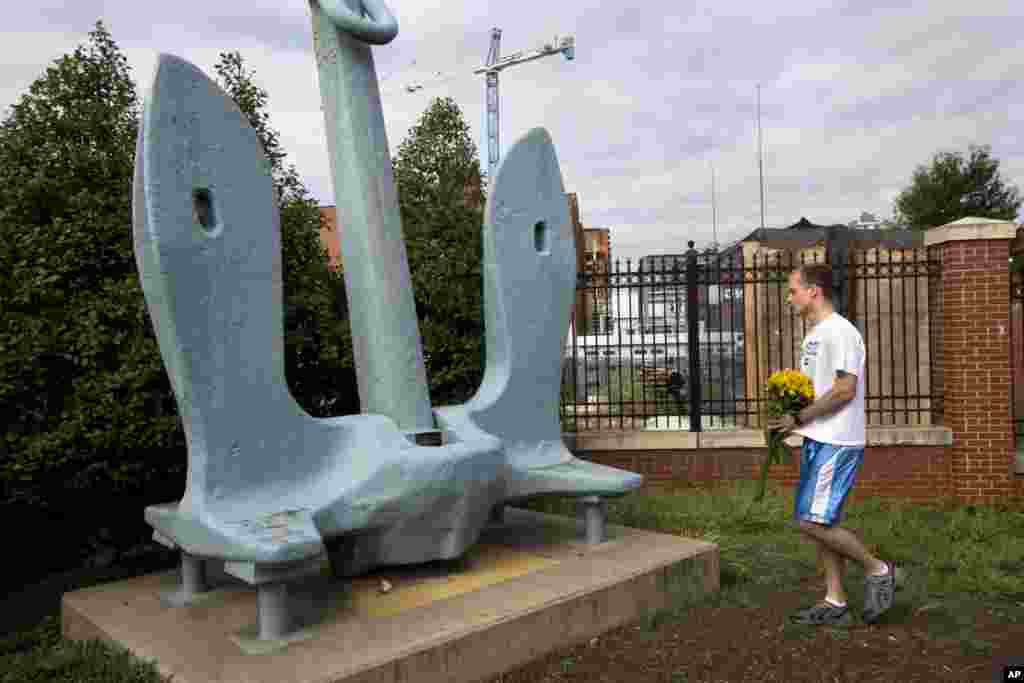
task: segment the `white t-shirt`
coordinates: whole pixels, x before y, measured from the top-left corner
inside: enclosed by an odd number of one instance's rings
[[[817,399],[831,390],[839,370],[857,376],[856,397],[835,413],[815,419],[795,429],[794,433],[824,443],[849,446],[864,446],[866,441],[865,384],[865,348],[862,336],[855,326],[839,314],[832,313],[813,327],[803,341],[801,351],[800,370],[811,378]]]

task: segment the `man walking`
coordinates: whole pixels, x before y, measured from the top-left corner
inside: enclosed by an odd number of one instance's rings
[[[792,271],[788,283],[788,296],[791,306],[811,326],[802,344],[800,370],[811,378],[817,399],[794,416],[788,415],[769,421],[769,428],[803,435],[799,484],[796,492],[795,515],[801,531],[816,543],[825,568],[827,591],[824,599],[812,607],[800,610],[790,618],[797,623],[820,625],[845,625],[852,622],[841,577],[846,558],[860,562],[865,569],[866,587],[863,621],[872,623],[892,606],[895,588],[895,566],[872,555],[852,532],[837,526],[845,500],[853,486],[863,457],[866,440],[866,418],[864,394],[865,349],[862,336],[853,324],[834,311],[832,300],[832,274],[829,265],[809,264]]]

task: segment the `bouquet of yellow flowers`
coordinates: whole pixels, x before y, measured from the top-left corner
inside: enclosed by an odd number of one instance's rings
[[[767,399],[766,413],[768,418],[778,418],[784,415],[794,415],[814,401],[814,390],[812,380],[799,370],[787,369],[774,372],[768,378],[766,387]],[[759,490],[755,500],[760,501],[764,495],[769,465],[789,463],[790,451],[784,442],[785,436],[781,431],[766,429],[765,436],[768,447],[768,456],[762,464]]]

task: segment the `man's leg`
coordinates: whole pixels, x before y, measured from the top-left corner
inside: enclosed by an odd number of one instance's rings
[[[828,527],[813,522],[801,521],[800,526],[803,531],[820,543],[826,557],[830,554],[842,556],[861,562],[865,568],[866,578],[865,602],[862,616],[866,623],[873,623],[892,606],[895,595],[897,575],[894,565],[882,561],[871,554],[851,531],[834,526]],[[829,582],[829,600],[834,600],[831,596],[833,585]],[[826,570],[827,578],[833,572]],[[838,589],[842,590],[840,578]]]
[[[825,546],[819,541],[816,538],[805,535],[808,540],[813,543],[816,550],[817,563],[818,573],[824,577],[826,570],[824,555],[825,549],[824,551]],[[840,564],[840,574],[845,576],[846,560],[845,556],[841,556],[842,561]]]
[[[832,555],[838,555],[860,562],[864,567],[866,578],[865,602],[863,615],[865,622],[872,623],[892,606],[895,589],[895,570],[891,564],[882,561],[870,553],[857,536],[850,531],[837,526],[844,503],[856,479],[856,474],[863,459],[863,448],[827,445],[816,443],[811,449],[805,494],[797,510],[800,529],[821,544],[823,556],[827,563],[833,563]],[[840,567],[827,568],[828,593],[842,592]]]
[[[841,556],[862,563],[867,575],[884,575],[888,570],[886,563],[871,554],[856,535],[846,529],[836,526],[828,527],[819,523],[801,520],[800,525],[801,530],[820,544],[822,549],[823,559],[827,563],[829,554],[837,554]],[[826,563],[826,577],[829,570]]]
[[[826,590],[826,599],[837,605],[847,604],[847,597],[843,585],[843,577],[846,558],[815,539],[819,549],[819,555],[825,568]]]
[[[815,543],[819,560],[824,569],[827,589],[825,599],[809,607],[798,610],[790,616],[790,620],[796,623],[808,625],[849,626],[852,619],[842,583],[842,576],[845,563],[845,559],[822,542],[807,534],[808,539]]]
[[[850,624],[851,618],[848,608],[835,598],[842,597],[841,582],[842,567],[826,556],[834,555],[830,548],[813,536],[807,535],[808,540],[815,544],[819,561],[825,570],[826,581],[829,587],[826,595],[827,599],[807,608],[801,609],[791,615],[790,619],[797,623],[812,625],[844,626]],[[799,522],[810,513],[810,507],[813,500],[817,482],[816,456],[822,444],[805,438],[801,452],[800,478],[795,495],[794,517]],[[839,590],[834,590],[837,585]]]

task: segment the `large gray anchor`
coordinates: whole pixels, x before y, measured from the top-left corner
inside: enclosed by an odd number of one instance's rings
[[[459,556],[475,542],[491,511],[505,501],[546,494],[617,496],[641,484],[640,476],[575,460],[561,445],[557,421],[558,367],[573,286],[572,241],[561,178],[549,138],[534,130],[514,146],[500,168],[486,214],[488,372],[478,395],[468,405],[437,410],[447,443],[437,448],[416,445],[422,435],[434,431],[376,79],[368,42],[387,42],[398,29],[383,4],[367,1],[365,9],[335,0],[311,7],[338,204],[363,415],[318,420],[302,411],[289,393],[284,375],[280,231],[272,184],[258,138],[234,103],[197,68],[178,58],[161,54],[139,131],[134,188],[135,253],[145,296],[188,439],[188,475],[185,494],[179,502],[147,507],[145,514],[157,540],[182,551],[182,584],[170,602],[187,605],[207,588],[207,564],[222,561],[226,572],[258,587],[259,635],[266,639],[281,638],[295,627],[287,596],[287,583],[320,570],[327,538],[338,538],[340,551],[331,557],[337,569],[350,575],[377,565],[413,563]],[[588,539],[604,538],[600,505],[590,505]]]
[[[503,452],[495,437],[454,441],[442,447],[418,447],[389,417],[369,414],[317,420],[300,409],[289,392],[284,374],[280,233],[274,192],[259,140],[233,102],[194,66],[174,57],[161,54],[139,132],[134,189],[135,253],[146,299],[186,432],[189,458],[186,490],[180,502],[148,507],[144,513],[158,540],[182,551],[182,588],[172,601],[186,604],[207,587],[204,575],[208,560],[224,562],[224,571],[258,587],[259,627],[262,638],[278,638],[294,628],[287,600],[287,582],[321,570],[325,538],[340,538],[343,573],[356,573],[374,565],[413,563],[460,556],[477,538],[496,499],[503,495]]]

